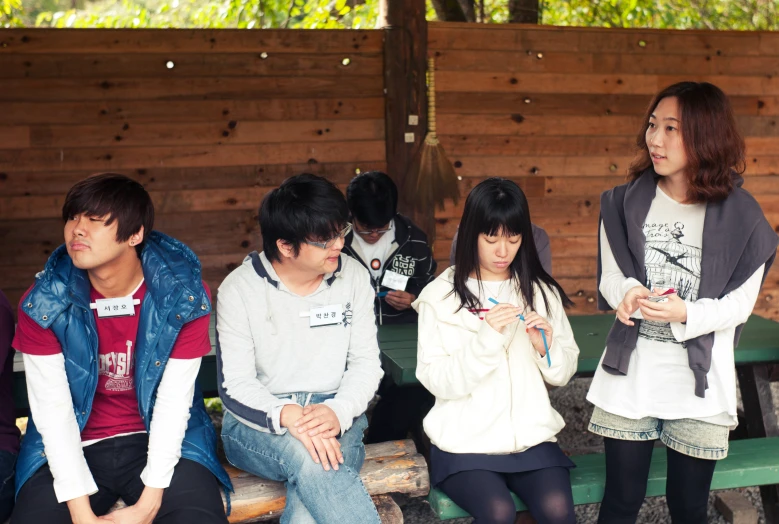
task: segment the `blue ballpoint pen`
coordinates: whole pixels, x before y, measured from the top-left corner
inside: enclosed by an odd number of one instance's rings
[[[551,367],[551,359],[548,346],[547,341],[544,330],[539,328],[540,333],[541,333],[545,349],[547,359],[548,367]],[[489,298],[488,300],[495,305],[499,304],[499,302],[493,298]],[[524,322],[525,320],[524,316],[521,314],[518,315],[519,319]]]

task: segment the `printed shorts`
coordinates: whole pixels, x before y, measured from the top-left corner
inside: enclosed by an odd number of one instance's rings
[[[659,439],[668,447],[680,453],[693,457],[711,460],[721,460],[727,456],[729,431],[728,427],[691,419],[666,420],[649,417],[636,420],[623,417],[609,413],[595,406],[588,428],[591,432],[604,437],[622,440],[655,440]]]

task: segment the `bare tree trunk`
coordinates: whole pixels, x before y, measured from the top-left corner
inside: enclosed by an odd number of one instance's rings
[[[473,17],[473,0],[430,0],[433,6],[439,21],[463,22],[474,21],[476,17]],[[471,17],[470,21],[465,11],[463,10],[462,3],[469,3],[471,7],[470,10],[472,18]]]
[[[465,17],[468,22],[476,22],[475,8],[474,4],[474,0],[457,0],[462,10]]]
[[[528,23],[535,24],[539,23],[539,0],[508,0],[509,19],[509,23]]]

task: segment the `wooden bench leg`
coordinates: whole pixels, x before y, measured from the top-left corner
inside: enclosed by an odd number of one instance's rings
[[[400,508],[390,495],[378,495],[373,497],[372,497],[375,505],[380,517],[382,524],[403,524],[403,515]]]
[[[778,437],[779,433],[770,384],[770,370],[768,364],[756,364],[754,365],[737,367],[737,371],[747,425],[747,433],[750,438]],[[779,524],[779,485],[760,486],[762,500],[767,524]]]

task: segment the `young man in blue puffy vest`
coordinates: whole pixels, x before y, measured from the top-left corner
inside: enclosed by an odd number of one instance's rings
[[[200,263],[192,251],[179,241],[152,230],[155,212],[149,195],[140,184],[122,175],[103,174],[80,181],[68,193],[62,211],[65,244],[56,249],[18,306],[18,326],[13,346],[23,353],[31,413],[16,468],[17,503],[11,518],[12,524],[118,523],[201,524],[227,523],[218,487],[231,488],[230,480],[216,458],[216,436],[195,382],[202,357],[210,351],[208,328],[211,309],[210,292],[201,279]],[[103,517],[120,497],[128,506]]]

